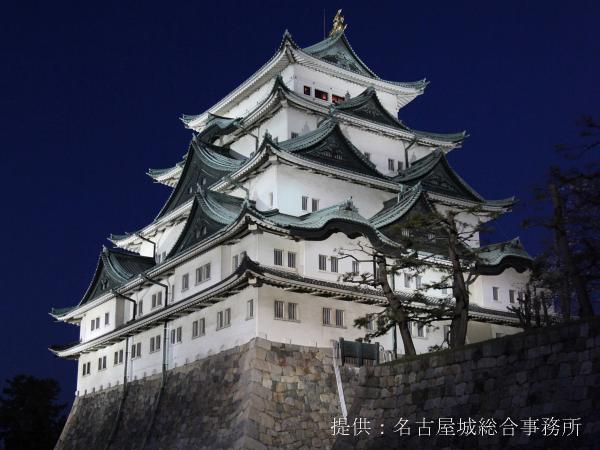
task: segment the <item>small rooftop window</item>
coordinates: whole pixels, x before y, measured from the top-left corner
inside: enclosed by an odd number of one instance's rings
[[[344,97],[333,94],[332,95],[332,103],[337,104],[342,102],[346,99]]]
[[[315,89],[315,98],[317,98],[321,100],[328,101],[328,93],[317,89]]]

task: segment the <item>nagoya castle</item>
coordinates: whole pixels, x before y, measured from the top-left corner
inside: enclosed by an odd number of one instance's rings
[[[487,200],[454,171],[448,160],[449,153],[467,142],[466,132],[446,133],[413,129],[401,120],[404,107],[425,92],[428,81],[390,81],[381,78],[352,50],[342,18],[338,13],[329,37],[312,45],[301,47],[286,30],[273,56],[259,70],[199,115],[184,115],[181,120],[192,136],[184,158],[179,160],[180,150],[173,149],[173,167],[148,170],[148,175],[171,192],[151,223],[141,223],[138,231],[110,235],[111,246],[103,247],[86,293],[70,307],[53,309],[51,314],[56,320],[79,326],[79,342],[50,348],[58,357],[77,360],[77,397],[87,396],[146,379],[165,379],[172,372],[258,340],[317,349],[331,349],[334,342],[363,339],[368,329],[354,327],[354,320],[380,310],[387,302],[379,289],[345,281],[343,275],[372,272],[373,264],[340,257],[339,248],[356,248],[364,242],[383,252],[398,246],[398,231],[414,210],[444,204],[461,211],[475,206],[494,214],[508,212],[515,199]],[[467,341],[471,343],[520,332],[518,319],[506,309],[521,296],[528,278],[530,258],[517,239],[485,247],[483,272],[471,286],[470,320]],[[432,269],[421,274],[396,272],[391,283],[397,292],[410,298],[419,287],[441,276]],[[447,321],[433,326],[412,326],[413,341],[419,354],[443,342]],[[402,357],[401,338],[391,331],[377,339],[383,360],[391,357],[394,350]],[[424,294],[431,299],[447,299],[449,292],[431,289]],[[480,247],[479,236],[475,235],[471,246]]]

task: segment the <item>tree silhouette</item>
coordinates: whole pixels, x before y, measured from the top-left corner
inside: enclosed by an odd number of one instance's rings
[[[57,404],[57,399],[60,389],[58,382],[53,379],[41,379],[22,374],[7,380],[0,399],[0,438],[3,442],[5,450],[36,450],[53,449],[59,437],[65,421],[64,411],[66,404]]]

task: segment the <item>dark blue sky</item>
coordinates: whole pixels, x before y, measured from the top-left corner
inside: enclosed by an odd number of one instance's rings
[[[0,259],[3,291],[2,357],[0,380],[21,372],[58,378],[70,400],[74,390],[75,363],[56,360],[46,349],[49,344],[68,342],[77,337],[77,327],[53,323],[47,313],[51,306],[76,305],[88,285],[107,234],[135,230],[152,220],[168,194],[168,187],[153,184],[144,171],[174,164],[184,153],[191,134],[177,119],[183,113],[201,113],[261,66],[275,51],[286,27],[302,47],[320,40],[323,32],[323,2],[139,2],[15,2],[4,2],[0,14],[0,49],[3,61],[0,76],[0,121],[3,212],[2,229],[4,258]],[[596,1],[533,2],[515,1],[391,2],[326,2],[327,28],[337,7],[343,7],[348,27],[347,34],[355,50],[377,74],[386,79],[413,80],[425,77],[432,82],[424,94],[401,111],[400,118],[414,128],[435,131],[467,130],[471,136],[463,147],[451,154],[451,164],[488,199],[515,195],[526,200],[554,158],[552,144],[576,140],[576,118],[585,113],[600,117],[600,6]],[[519,225],[526,212],[521,209],[501,220],[495,236],[498,240],[520,235],[533,253],[539,248],[540,233],[522,230]]]

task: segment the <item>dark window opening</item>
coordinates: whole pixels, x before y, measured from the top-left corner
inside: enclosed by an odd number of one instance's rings
[[[315,98],[322,99],[320,100],[328,101],[328,93],[325,92],[317,89],[315,89]]]
[[[337,104],[342,102],[346,99],[344,97],[333,94],[332,95],[332,103]]]
[[[311,95],[311,88],[308,86],[304,86],[304,94],[307,95]]]

